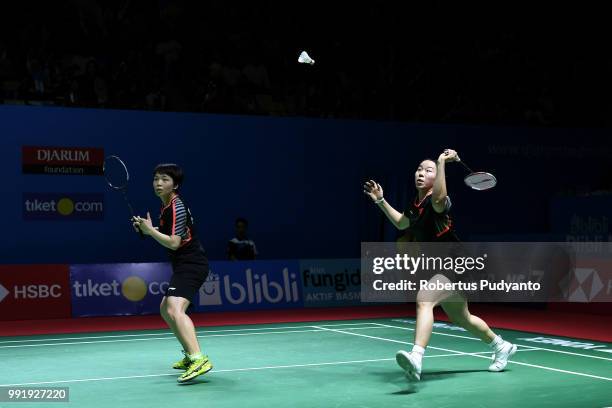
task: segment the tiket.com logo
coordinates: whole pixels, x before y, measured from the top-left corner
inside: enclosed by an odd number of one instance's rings
[[[560,284],[563,291],[564,298],[572,302],[587,302],[591,301],[601,292],[604,287],[604,285],[599,275],[595,269],[589,268],[575,268],[573,276],[571,275],[565,278]]]
[[[138,276],[131,276],[120,282],[114,279],[110,282],[96,282],[90,279],[83,282],[77,280],[72,284],[75,297],[81,298],[96,297],[118,297],[122,296],[126,299],[133,302],[138,302],[144,299],[148,294],[155,295],[163,295],[167,289],[169,282],[151,282],[147,284],[144,279]]]
[[[81,219],[90,220],[103,219],[104,215],[104,198],[103,194],[95,193],[88,194],[76,193],[67,194],[49,193],[23,193],[23,218],[26,220],[74,220]]]

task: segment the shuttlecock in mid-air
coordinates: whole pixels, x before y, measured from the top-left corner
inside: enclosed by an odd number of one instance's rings
[[[314,65],[315,61],[310,57],[306,51],[302,51],[300,55],[299,54],[298,62],[300,63],[304,63],[312,65]]]

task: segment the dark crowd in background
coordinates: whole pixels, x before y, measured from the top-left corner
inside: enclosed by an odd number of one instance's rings
[[[26,0],[3,5],[0,32],[0,99],[1,103],[147,110],[412,121],[420,122],[569,127],[606,127],[610,125],[609,77],[612,66],[606,25],[588,21],[582,26],[579,14],[557,17],[558,5],[507,5],[507,9],[460,4],[379,2],[357,3],[332,2],[320,3],[267,1],[245,2],[218,0],[195,2],[183,0],[78,0],[47,2]],[[317,62],[314,66],[297,64],[299,51],[306,49]],[[504,24],[500,19],[512,11],[523,16],[534,16],[532,22],[510,17]]]

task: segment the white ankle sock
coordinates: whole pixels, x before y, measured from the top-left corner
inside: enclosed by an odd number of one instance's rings
[[[425,352],[425,348],[422,347],[415,344],[412,349],[412,353],[420,359],[422,359]]]
[[[194,361],[203,357],[203,354],[200,352],[201,353],[191,354],[188,355],[191,361]]]
[[[488,344],[490,348],[497,351],[498,350],[502,348],[504,341],[499,335],[496,335],[494,339],[489,343]]]

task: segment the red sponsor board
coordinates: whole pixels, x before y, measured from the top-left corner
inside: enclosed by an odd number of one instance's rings
[[[22,146],[22,172],[28,174],[46,174],[69,175],[98,175],[102,174],[103,163],[104,159],[104,148],[72,147],[44,146]]]
[[[0,265],[0,320],[42,319],[53,318],[67,318],[71,316],[70,288],[69,279],[69,265]]]

